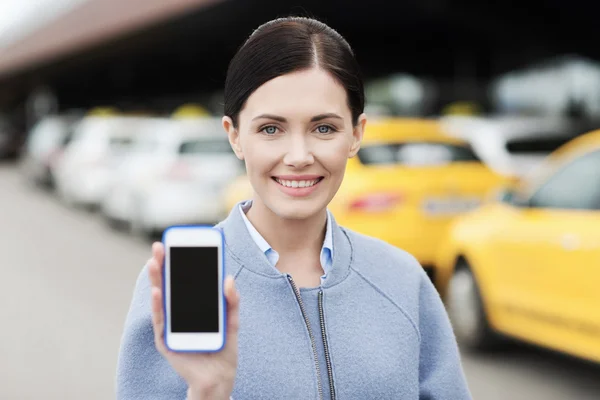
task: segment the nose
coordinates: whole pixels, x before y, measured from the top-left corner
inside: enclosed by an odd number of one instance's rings
[[[305,167],[314,163],[314,157],[306,136],[302,134],[298,134],[294,135],[290,135],[290,139],[288,142],[289,147],[284,157],[283,162],[287,165],[299,169]]]

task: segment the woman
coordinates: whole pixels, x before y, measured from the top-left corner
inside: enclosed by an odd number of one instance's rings
[[[234,208],[227,219],[218,225],[226,240],[226,296],[228,304],[227,344],[223,351],[215,354],[178,354],[169,352],[164,346],[161,277],[164,249],[160,243],[154,243],[150,260],[138,280],[123,337],[118,369],[118,399],[312,399],[430,399],[461,400],[470,398],[453,333],[439,295],[417,261],[410,255],[379,240],[339,227],[326,209],[341,184],[348,158],[357,155],[365,127],[363,83],[351,48],[339,34],[318,21],[302,18],[283,18],[259,26],[231,60],[225,86],[225,115],[223,125],[235,154],[244,161],[256,196]]]

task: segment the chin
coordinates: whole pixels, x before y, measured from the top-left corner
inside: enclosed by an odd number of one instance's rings
[[[283,219],[298,220],[308,219],[320,213],[326,208],[327,204],[322,204],[322,202],[312,201],[291,201],[279,201],[269,205],[269,207],[273,213]]]

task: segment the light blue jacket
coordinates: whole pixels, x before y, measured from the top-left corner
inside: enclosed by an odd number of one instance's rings
[[[239,209],[235,207],[227,219],[217,226],[223,230],[226,243],[225,258],[227,273],[234,276],[240,296],[239,364],[232,398],[237,400],[260,399],[340,399],[379,399],[463,400],[471,398],[462,369],[454,335],[439,295],[418,262],[409,254],[379,240],[362,235],[338,226],[332,217],[331,224],[335,253],[332,266],[319,288],[297,290],[292,279],[273,267],[250,236]],[[117,375],[117,399],[172,400],[185,399],[187,386],[154,348],[150,303],[150,286],[145,267],[138,279],[126,323],[120,351]]]

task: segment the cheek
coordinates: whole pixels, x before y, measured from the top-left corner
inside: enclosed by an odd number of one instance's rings
[[[327,169],[332,173],[338,173],[344,170],[346,165],[349,153],[349,145],[346,140],[331,140],[319,147],[318,153],[315,154],[316,156]]]
[[[279,158],[279,152],[273,143],[257,140],[249,140],[244,143],[243,151],[247,169],[249,174],[260,174],[272,168],[274,164],[276,164]]]

